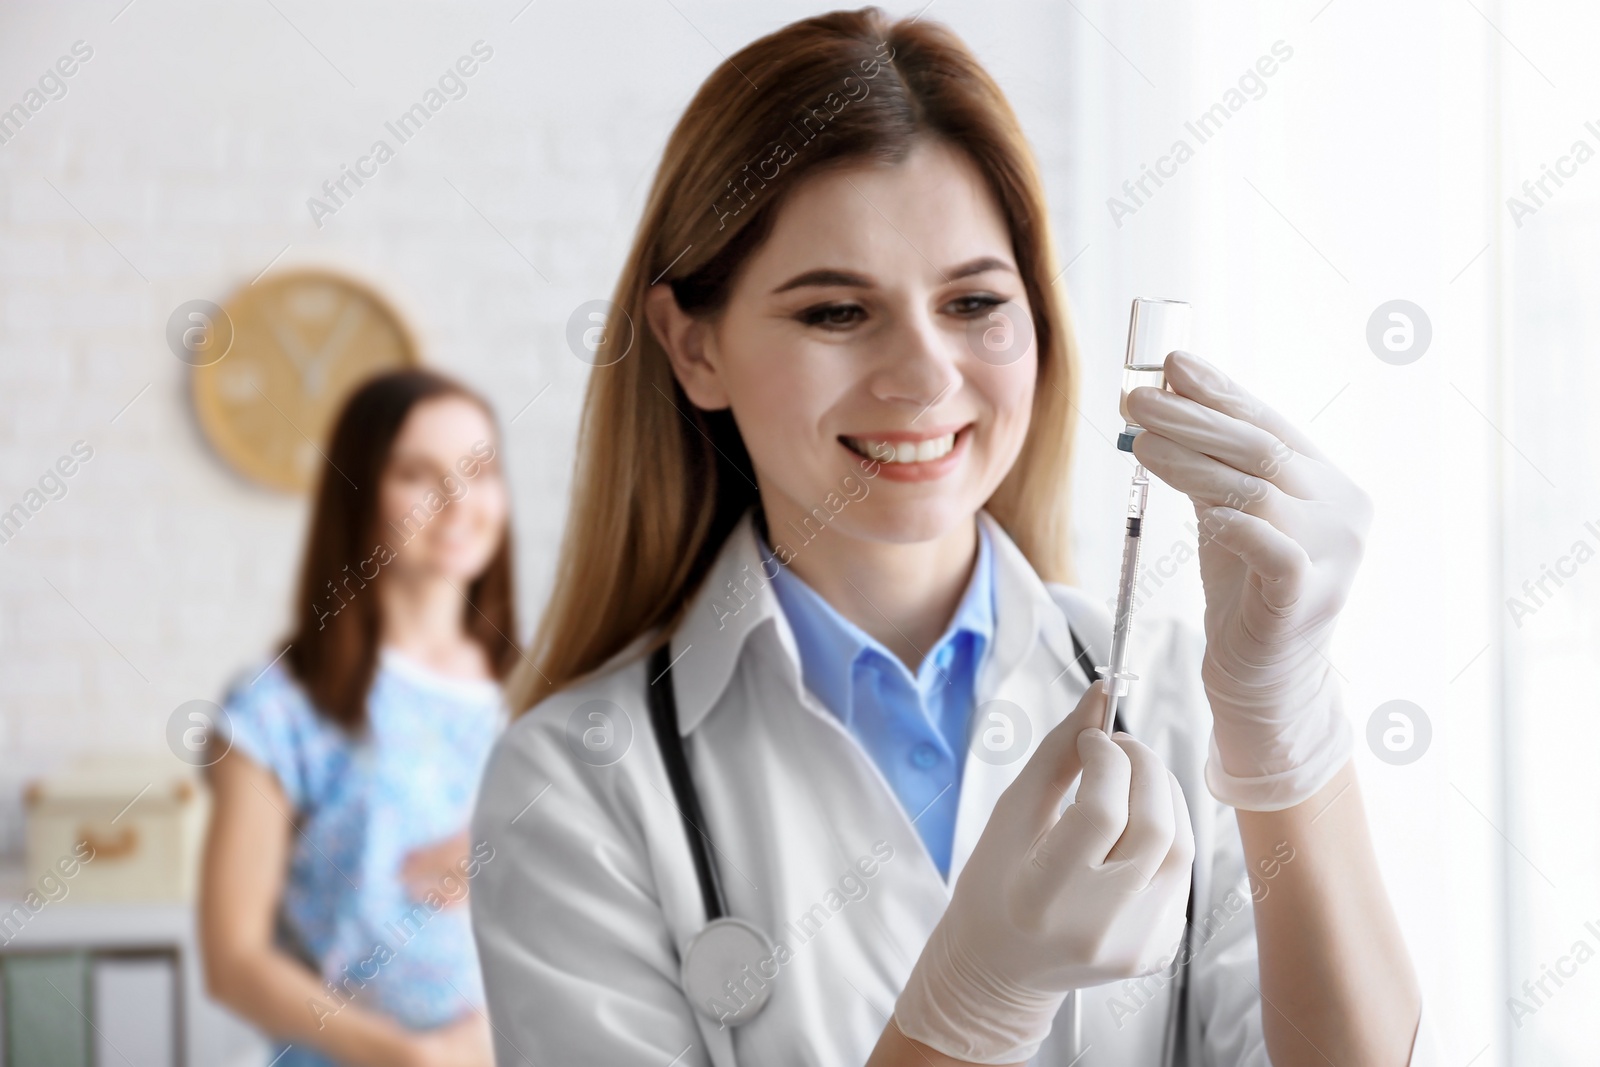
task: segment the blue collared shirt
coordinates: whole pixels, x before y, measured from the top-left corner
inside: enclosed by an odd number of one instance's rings
[[[787,567],[779,567],[772,585],[796,639],[805,686],[832,712],[871,757],[911,818],[939,872],[948,877],[960,788],[977,675],[994,637],[993,553],[988,534],[980,522],[978,558],[969,585],[945,633],[925,655],[914,677],[899,657],[839,613]],[[763,543],[764,556],[772,551]]]

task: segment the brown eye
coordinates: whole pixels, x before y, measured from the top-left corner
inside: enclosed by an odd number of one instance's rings
[[[392,474],[399,481],[410,483],[430,480],[432,476],[432,471],[421,465],[413,463],[401,463],[394,468]]]
[[[849,304],[818,305],[803,311],[796,317],[805,325],[836,329],[845,328],[858,322],[865,312],[859,305]]]
[[[980,315],[990,309],[1002,305],[1005,301],[995,296],[984,294],[973,294],[959,297],[952,301],[950,306],[958,315],[975,316]]]

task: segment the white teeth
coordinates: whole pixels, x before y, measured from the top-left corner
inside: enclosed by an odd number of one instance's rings
[[[927,462],[941,458],[953,450],[956,434],[948,434],[938,438],[927,439],[920,442],[904,442],[898,443],[861,438],[844,438],[850,447],[864,455],[882,462],[903,464]]]

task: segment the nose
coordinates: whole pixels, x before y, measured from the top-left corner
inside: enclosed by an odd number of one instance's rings
[[[880,362],[868,383],[875,398],[890,403],[913,406],[919,413],[959,388],[962,378],[958,365],[962,335],[944,332],[924,313],[900,318],[890,336],[884,338]]]

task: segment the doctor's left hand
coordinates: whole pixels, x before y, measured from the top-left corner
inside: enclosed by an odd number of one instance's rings
[[[1290,807],[1314,795],[1349,760],[1352,744],[1336,675],[1328,656],[1334,624],[1351,588],[1374,512],[1369,496],[1332,463],[1301,430],[1208,363],[1186,352],[1173,352],[1164,361],[1169,393],[1146,386],[1129,392],[1127,410],[1146,431],[1134,437],[1134,455],[1152,474],[1192,498],[1200,531],[1199,555],[1205,598],[1206,649],[1201,672],[1215,721],[1206,771],[1207,786],[1219,800],[1239,808],[1268,811]]]
[[[1107,700],[1104,682],[1089,686],[1076,709],[1049,733],[998,801],[955,885],[951,901],[924,948],[896,1004],[892,1026],[923,1045],[966,1063],[1017,1064],[1037,1053],[1068,990],[1152,973],[1170,961],[1183,930],[1195,845],[1185,800],[1177,780],[1150,749],[1124,733],[1112,738],[1099,729]],[[1062,811],[1061,801],[1082,772],[1074,801]]]

